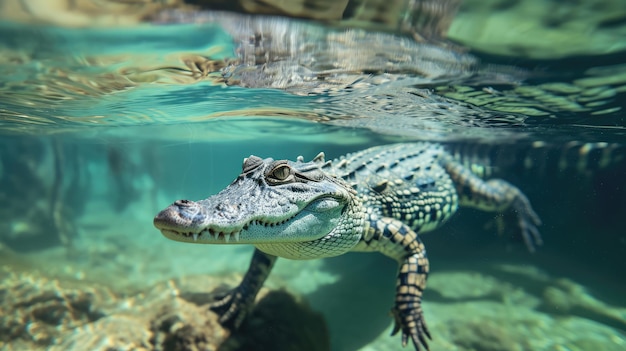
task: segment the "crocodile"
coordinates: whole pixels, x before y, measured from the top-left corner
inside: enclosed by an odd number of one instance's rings
[[[396,284],[396,294],[392,314],[395,321],[392,336],[401,331],[401,343],[405,347],[410,339],[416,350],[427,349],[431,334],[427,326],[421,304],[429,269],[429,261],[419,234],[438,228],[462,206],[497,212],[513,211],[521,234],[528,249],[533,251],[542,241],[538,228],[541,222],[526,196],[515,186],[501,179],[483,180],[476,171],[463,165],[443,144],[422,142],[377,146],[327,162],[322,152],[307,163],[301,155],[294,161],[251,156],[243,160],[242,173],[221,192],[200,201],[178,200],[155,216],[154,224],[166,238],[184,242],[210,244],[253,244],[255,249],[249,268],[239,286],[217,298],[210,307],[220,315],[220,324],[237,329],[253,305],[256,296],[278,257],[299,260],[331,257],[354,251],[379,252],[398,261],[399,267]]]

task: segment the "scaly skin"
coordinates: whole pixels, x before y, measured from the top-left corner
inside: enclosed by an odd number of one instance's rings
[[[484,181],[459,163],[440,144],[414,143],[375,147],[325,163],[323,153],[310,162],[267,159],[251,156],[244,161],[242,173],[227,187],[217,194],[198,202],[179,200],[158,214],[153,223],[168,238],[179,241],[212,244],[253,244],[256,249],[248,271],[240,285],[214,303],[212,308],[220,314],[220,323],[230,327],[238,327],[253,304],[255,296],[270,272],[277,257],[293,259],[309,259],[336,256],[351,251],[377,251],[399,261],[395,304],[392,310],[395,321],[394,334],[401,331],[403,346],[411,339],[415,349],[428,348],[427,340],[430,336],[421,307],[421,299],[429,270],[429,263],[419,234],[437,228],[456,212],[459,205],[497,212],[512,210],[517,214],[522,236],[530,250],[542,242],[536,227],[541,223],[528,200],[519,189],[500,179]]]

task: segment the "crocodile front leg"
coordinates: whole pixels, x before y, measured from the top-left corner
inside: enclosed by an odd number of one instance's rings
[[[223,326],[234,329],[239,327],[254,304],[255,298],[263,284],[269,275],[277,257],[272,255],[267,254],[257,249],[255,249],[250,265],[241,283],[234,289],[230,291],[214,302],[210,304],[210,309],[221,315],[219,321]]]
[[[369,226],[358,246],[353,250],[358,251],[378,251],[392,258],[396,259],[399,263],[399,271],[396,284],[396,292],[395,305],[391,311],[395,320],[395,326],[391,335],[395,335],[398,331],[402,330],[402,345],[405,347],[410,337],[416,350],[420,351],[420,345],[429,350],[426,338],[431,339],[423,314],[421,303],[422,294],[426,286],[426,282],[429,269],[429,264],[424,246],[416,232],[411,229],[401,221],[387,217],[379,218],[372,217],[369,221]]]

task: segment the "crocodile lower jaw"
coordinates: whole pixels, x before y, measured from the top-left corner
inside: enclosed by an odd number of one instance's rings
[[[211,230],[206,229],[199,232],[180,232],[168,229],[162,229],[161,233],[169,239],[177,241],[200,243],[214,244],[225,243],[223,244],[234,243],[238,243],[240,240],[240,231],[228,232],[218,232],[211,229]]]

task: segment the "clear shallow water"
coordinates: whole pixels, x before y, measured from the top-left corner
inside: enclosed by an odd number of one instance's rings
[[[200,199],[220,190],[239,173],[242,158],[252,154],[276,158],[312,157],[322,150],[331,158],[377,144],[414,140],[489,143],[505,150],[541,139],[558,149],[573,141],[614,143],[623,148],[625,68],[619,54],[537,61],[516,57],[496,57],[404,43],[396,57],[386,45],[383,60],[392,60],[388,70],[376,69],[377,60],[355,60],[364,74],[344,63],[355,57],[337,53],[335,30],[279,20],[277,28],[301,28],[288,38],[295,41],[305,34],[323,44],[274,56],[263,69],[240,65],[242,43],[231,27],[212,24],[201,14],[190,24],[144,24],[135,28],[86,30],[2,24],[0,65],[1,191],[2,212],[3,316],[25,313],[8,295],[15,292],[14,282],[58,279],[61,287],[82,282],[83,289],[104,285],[121,295],[149,291],[157,283],[195,274],[220,275],[245,272],[251,248],[194,246],[166,241],[150,224],[155,213],[178,198]],[[433,336],[432,350],[550,350],[623,349],[626,309],[621,298],[626,290],[621,268],[626,247],[622,221],[626,202],[623,163],[589,177],[571,172],[507,171],[502,174],[526,192],[544,221],[542,232],[546,243],[536,255],[529,255],[517,241],[496,236],[491,216],[462,210],[448,226],[424,237],[433,268],[424,305]],[[352,254],[329,260],[305,262],[280,260],[269,286],[285,287],[304,297],[325,316],[334,350],[400,350],[398,338],[389,337],[388,309],[393,297],[394,263],[381,256]],[[70,334],[75,323],[59,328],[49,319],[26,313],[31,328],[2,328],[11,339],[0,346],[7,349],[42,347],[64,340],[62,334],[46,339],[47,327]],[[203,67],[217,67],[215,73],[203,72]],[[340,47],[350,54],[349,41]]]

